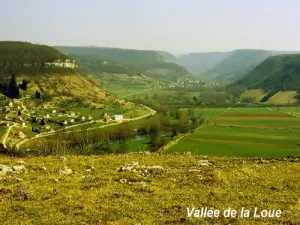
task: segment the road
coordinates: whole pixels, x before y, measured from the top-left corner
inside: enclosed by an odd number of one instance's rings
[[[146,106],[143,106],[150,111],[150,113],[146,115],[134,118],[128,119],[124,119],[122,122],[118,123],[113,123],[101,126],[102,127],[96,127],[84,129],[83,130],[71,131],[63,132],[66,133],[71,133],[84,131],[98,129],[102,129],[106,127],[118,125],[125,122],[139,120],[155,114],[156,112],[156,111]],[[80,124],[69,126],[65,128],[50,132],[36,135],[37,136],[27,139],[25,139],[15,145],[15,146],[18,151],[20,147],[25,143],[29,141],[34,140],[40,138],[51,136],[55,135],[57,132],[64,130],[91,123],[95,122],[96,121],[93,121],[82,124]]]
[[[16,126],[16,125],[14,122],[12,126],[9,126],[9,127],[4,136],[2,140],[3,147],[6,148],[7,148],[6,143],[8,137],[10,133],[12,128]]]
[[[144,91],[137,92],[123,96],[121,97],[124,98],[135,95],[136,94],[138,94],[146,92],[153,90],[155,89],[151,88],[150,89],[142,90]]]

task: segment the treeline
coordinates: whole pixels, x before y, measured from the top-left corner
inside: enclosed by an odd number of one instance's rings
[[[160,94],[155,93],[151,95],[147,94],[144,96],[133,96],[133,101],[139,104],[143,104],[148,106],[151,108],[156,108],[158,104],[162,107],[173,108],[185,108],[202,107],[200,108],[209,107],[228,107],[236,102],[236,98],[228,93],[226,92],[218,92],[211,90],[206,90],[208,91],[199,92],[199,94],[192,95],[186,92],[182,92],[158,93]]]
[[[201,116],[195,116],[191,114],[185,114],[179,110],[169,110],[170,115],[164,115],[163,111],[159,111],[156,115],[150,117],[137,124],[129,122],[114,126],[98,130],[86,131],[67,133],[61,132],[51,138],[48,138],[36,144],[37,155],[56,155],[71,154],[94,155],[117,153],[125,153],[130,151],[128,144],[129,141],[138,136],[149,137],[150,140],[148,144],[150,151],[156,151],[170,141],[174,137],[180,133],[186,133],[191,132],[202,124],[204,121]]]

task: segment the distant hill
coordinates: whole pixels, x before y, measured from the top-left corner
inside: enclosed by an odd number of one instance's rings
[[[105,73],[128,74],[141,74],[141,73],[156,77],[158,79],[173,81],[180,77],[184,77],[190,73],[183,67],[171,61],[176,61],[176,57],[175,57],[169,53],[161,51],[137,50],[113,48],[89,47],[80,47],[58,46],[55,48],[63,53],[67,54],[72,58],[76,60],[80,66],[81,71],[85,73],[94,73],[98,74]]]
[[[263,50],[252,50],[248,49],[246,50],[235,50],[227,57],[212,69],[207,72],[207,75],[214,76],[216,80],[221,81],[228,83],[236,80],[240,78],[253,69],[259,64],[267,58],[273,54],[269,51]]]
[[[26,42],[6,41],[0,41],[0,76],[2,78],[8,74],[21,72],[31,73],[38,73],[40,74],[46,72],[58,72],[64,70],[63,66],[49,66],[50,63],[59,61],[63,62],[69,59],[69,57],[61,53],[55,49],[49,46],[43,45],[39,45]],[[70,72],[70,70],[67,71]]]
[[[175,56],[168,52],[164,51],[155,51],[162,56],[163,56],[165,62],[179,63],[178,57],[177,59]]]
[[[189,71],[195,75],[199,76],[201,75],[205,75],[207,71],[211,70],[212,68],[218,64],[223,60],[229,55],[230,55],[230,52],[210,52],[206,53],[191,53],[179,56],[179,60],[181,64],[182,65],[186,67]]]
[[[104,59],[113,60],[122,63],[137,64],[150,63],[154,63],[158,62],[163,61],[163,57],[155,52],[156,51],[142,50],[124,49],[114,48],[92,47],[83,47],[61,46],[55,46],[56,49],[61,52],[68,55],[74,54],[81,55],[93,55],[98,57],[98,59]]]
[[[245,77],[233,84],[233,86],[238,86],[243,88],[254,89],[276,90],[280,91],[291,90],[299,90],[300,84],[300,54],[291,54],[289,55],[279,55],[270,57],[264,61],[249,73]]]

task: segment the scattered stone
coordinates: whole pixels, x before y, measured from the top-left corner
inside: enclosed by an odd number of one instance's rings
[[[15,178],[15,181],[20,182],[22,182],[24,180],[20,178]]]
[[[199,160],[199,163],[198,161],[197,166],[211,166],[212,164],[208,162],[210,161],[207,160]]]
[[[126,184],[127,183],[127,179],[121,179],[120,182],[122,184]]]
[[[65,169],[60,169],[59,174],[62,175],[69,175],[73,173],[74,172],[70,169],[66,167],[63,168]]]
[[[126,164],[120,168],[119,169],[118,171],[121,172],[133,172],[138,173],[143,176],[145,177],[153,175],[160,175],[164,172],[164,168],[163,167],[159,165],[147,166],[140,166],[138,162],[133,162],[130,164]]]
[[[21,160],[16,162],[20,165],[26,164],[25,163],[25,162]]]
[[[15,165],[17,166],[12,166],[12,170],[15,172],[26,172],[27,170],[25,166],[23,165]]]
[[[48,169],[45,167],[41,167],[40,170],[46,171]]]
[[[192,155],[191,152],[188,151],[188,152],[183,153],[188,156],[191,156]]]
[[[63,156],[62,158],[61,156],[62,161],[65,162],[67,161],[67,158]]]
[[[86,170],[86,172],[91,172],[96,170],[94,166],[88,166]]]
[[[4,165],[1,165],[0,163],[0,176],[3,175],[5,175],[10,172],[13,172],[12,168],[8,166]]]
[[[54,180],[55,182],[59,182],[59,181],[56,177]]]

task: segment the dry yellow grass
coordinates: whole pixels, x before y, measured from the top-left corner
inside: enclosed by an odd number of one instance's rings
[[[267,93],[265,92],[261,89],[253,89],[251,90],[247,90],[244,92],[242,94],[240,98],[241,100],[245,98],[245,97],[249,97],[253,98],[256,102],[260,101]]]
[[[296,101],[295,97],[297,93],[296,91],[279,91],[268,100],[267,103],[272,104],[282,104],[295,103],[297,100]]]
[[[53,101],[55,102],[65,100],[69,100],[80,99],[81,101],[97,107],[103,107],[105,101],[124,103],[124,101],[120,99],[115,98],[110,94],[102,90],[84,77],[79,74],[70,74],[66,75],[52,74],[51,75],[37,76],[30,76],[32,77],[24,76],[20,76],[19,80],[25,78],[31,81],[28,86],[29,92],[33,95],[36,90],[40,90],[42,93],[46,92],[53,96]]]
[[[186,155],[132,154],[124,155],[84,156],[11,158],[4,156],[0,156],[0,164],[7,166],[15,166],[22,160],[27,172],[0,174],[0,220],[2,225],[25,224],[33,225],[38,224],[52,225],[67,224],[113,224],[124,225],[141,224],[146,225],[175,224],[221,224],[243,225],[282,224],[296,225],[300,223],[300,167],[299,158],[295,158],[276,160],[270,160],[239,158],[223,158]],[[236,217],[232,218],[196,218],[187,216],[187,207],[194,207],[198,209],[206,206],[223,211],[229,207],[239,210],[243,207],[251,210],[251,215],[247,218]],[[253,210],[256,206],[261,209],[282,209],[282,216],[278,218],[253,218]],[[133,166],[134,170],[127,171],[126,166],[122,171],[118,170],[127,163]]]

